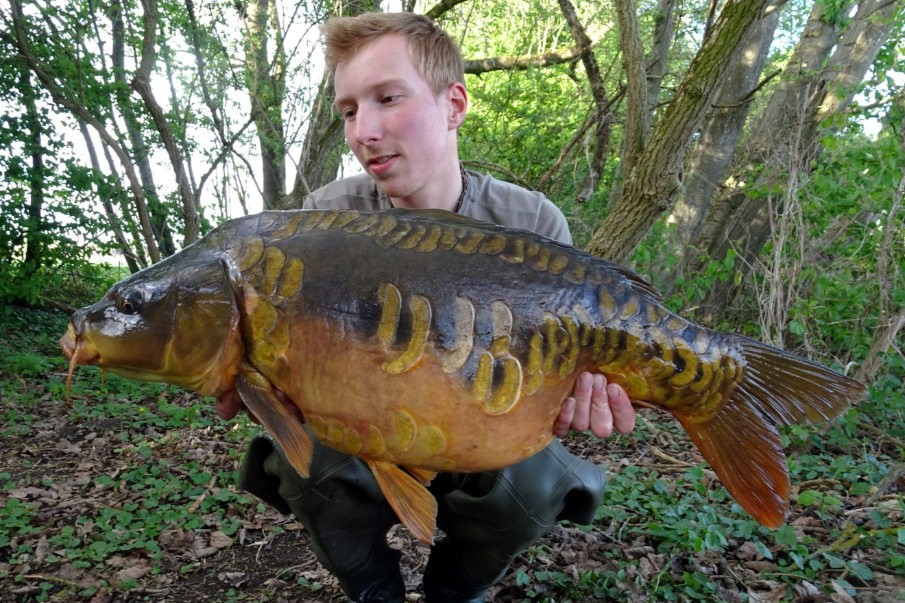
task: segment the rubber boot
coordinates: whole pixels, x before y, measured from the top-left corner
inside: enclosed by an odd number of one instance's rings
[[[257,437],[251,443],[240,470],[240,486],[284,513],[292,513],[308,530],[316,557],[326,570],[336,576],[344,593],[353,601],[394,603],[404,601],[405,589],[399,569],[400,552],[388,548],[385,534],[397,520],[395,514],[386,502],[370,470],[359,459],[340,453],[316,442],[309,477],[304,479],[294,470],[277,445],[267,437]]]
[[[484,592],[502,578],[514,558],[542,537],[557,521],[567,520],[586,525],[592,521],[601,502],[605,485],[605,473],[601,467],[572,455],[557,439],[547,449],[517,464],[496,472],[464,475],[441,474],[431,488],[438,500],[438,525],[447,536],[433,547],[424,575],[425,598],[428,603],[484,602]]]

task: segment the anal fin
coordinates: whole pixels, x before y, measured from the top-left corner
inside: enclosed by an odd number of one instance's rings
[[[430,484],[436,476],[438,472],[420,468],[415,468],[406,466],[405,470],[421,483],[426,486]]]
[[[383,461],[372,461],[367,462],[378,483],[382,492],[402,523],[406,526],[416,539],[428,545],[433,544],[433,536],[436,525],[437,505],[436,499],[419,480],[396,465]]]
[[[313,443],[310,436],[304,427],[297,410],[288,407],[287,403],[279,398],[268,380],[257,372],[249,375],[239,375],[236,379],[236,389],[246,407],[264,426],[284,452],[294,469],[303,477],[308,477],[310,464],[313,453]]]

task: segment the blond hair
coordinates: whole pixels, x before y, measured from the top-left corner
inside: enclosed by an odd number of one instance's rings
[[[400,34],[407,39],[412,62],[430,86],[435,94],[439,95],[455,82],[464,83],[464,65],[460,50],[448,34],[426,16],[409,13],[393,13],[371,12],[349,17],[336,17],[328,19],[321,27],[325,39],[327,68],[333,73],[338,63],[349,58],[367,43],[383,35]]]

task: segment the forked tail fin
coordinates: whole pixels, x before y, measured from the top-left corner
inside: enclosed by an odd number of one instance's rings
[[[715,416],[702,422],[689,415],[676,415],[691,438],[735,500],[763,525],[774,528],[783,524],[788,510],[789,478],[785,455],[781,447],[778,430],[779,425],[805,424],[830,421],[840,415],[850,404],[859,400],[866,394],[866,388],[863,384],[806,359],[747,338],[741,338],[739,344],[746,362],[744,377],[728,401]]]

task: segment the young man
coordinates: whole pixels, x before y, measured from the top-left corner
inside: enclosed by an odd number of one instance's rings
[[[307,208],[387,209],[394,207],[443,209],[508,226],[532,230],[568,244],[572,240],[563,214],[544,196],[460,167],[456,134],[465,117],[468,102],[461,55],[455,43],[428,18],[410,14],[371,13],[355,17],[331,19],[324,26],[328,68],[333,70],[337,108],[344,118],[346,141],[367,173],[337,181],[311,193],[303,205]],[[547,449],[513,466],[485,474],[440,474],[429,487],[438,500],[438,526],[446,535],[433,547],[423,578],[427,602],[483,601],[483,592],[501,578],[514,557],[541,537],[558,519],[590,523],[602,497],[606,477],[600,467],[571,455],[556,439]],[[354,601],[403,601],[405,592],[398,565],[399,553],[388,548],[384,536],[397,519],[362,461],[317,444],[309,478],[300,477],[268,438],[254,440],[242,465],[242,486],[286,513],[293,512],[310,532],[317,557],[338,579],[344,592]],[[560,437],[571,429],[590,430],[599,437],[633,430],[635,416],[626,392],[600,375],[583,374],[552,429]]]

